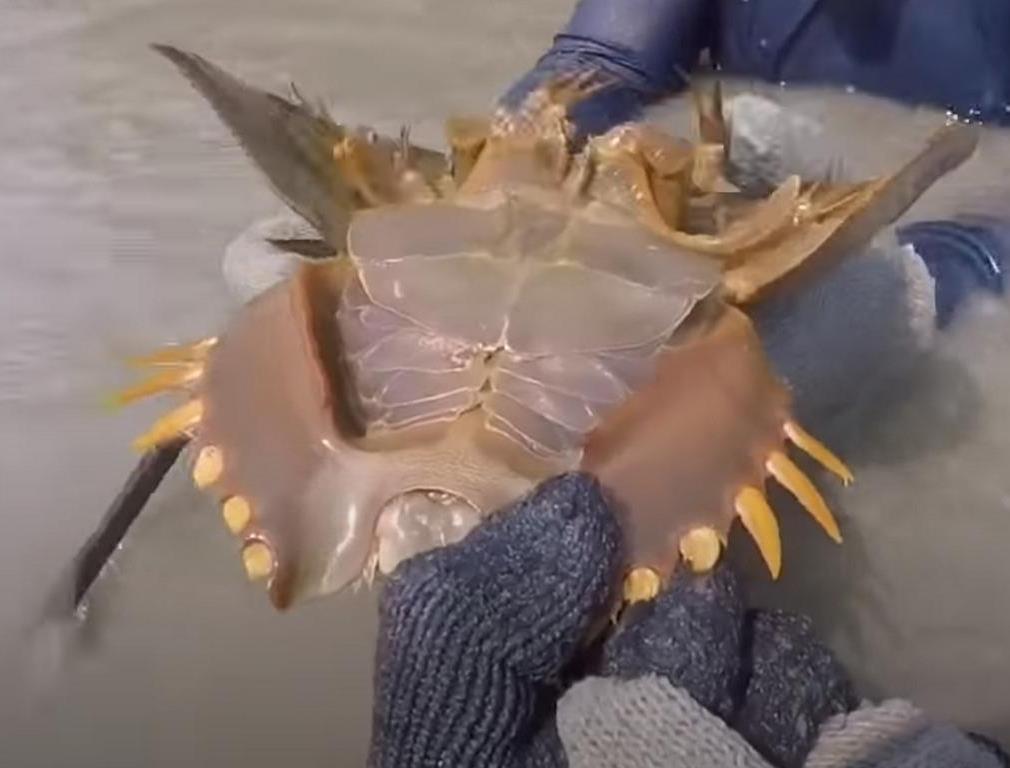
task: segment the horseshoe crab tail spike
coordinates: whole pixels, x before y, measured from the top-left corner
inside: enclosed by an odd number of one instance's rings
[[[840,544],[842,539],[838,524],[822,496],[808,477],[782,452],[773,452],[766,461],[766,468],[771,475],[797,499],[824,530],[833,541]]]
[[[778,523],[774,512],[761,491],[753,487],[745,487],[738,494],[735,500],[735,509],[743,524],[754,540],[773,578],[777,580],[781,572],[782,555],[781,542]]]
[[[113,407],[120,407],[150,396],[173,390],[181,389],[195,382],[202,374],[202,366],[196,365],[192,365],[184,367],[173,368],[154,375],[132,386],[112,395],[109,400],[109,405]]]
[[[816,460],[835,475],[848,487],[854,480],[851,470],[833,453],[823,444],[807,432],[795,422],[789,421],[784,426],[785,433],[789,440]]]
[[[176,438],[188,432],[198,425],[203,415],[203,403],[199,400],[193,400],[167,414],[156,421],[148,431],[136,439],[133,444],[134,449],[143,452]]]

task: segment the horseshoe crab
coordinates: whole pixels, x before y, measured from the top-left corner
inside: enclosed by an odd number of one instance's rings
[[[188,402],[157,421],[136,443],[141,451],[188,434],[194,482],[219,499],[250,579],[264,581],[278,609],[386,573],[410,555],[460,539],[480,521],[554,474],[580,470],[594,475],[613,500],[628,537],[625,599],[649,599],[683,562],[699,572],[715,566],[735,519],[750,533],[774,578],[782,567],[778,522],[765,496],[766,481],[778,482],[794,495],[833,540],[842,541],[839,526],[815,485],[789,455],[792,447],[806,452],[847,484],[853,477],[843,462],[793,420],[788,389],[773,373],[746,310],[765,297],[866,242],[975,149],[976,130],[957,122],[942,128],[919,154],[891,175],[846,186],[792,177],[762,200],[744,196],[725,179],[728,131],[717,92],[697,98],[700,140],[694,144],[638,122],[577,143],[566,111],[608,82],[590,72],[546,82],[516,110],[448,121],[446,155],[366,128],[346,128],[296,93],[289,99],[251,87],[195,54],[157,46],[206,97],[283,199],[315,228],[333,256],[305,260],[295,275],[248,302],[219,337],[162,350],[140,362],[162,368],[153,378],[123,393],[123,402],[171,389],[187,392]]]

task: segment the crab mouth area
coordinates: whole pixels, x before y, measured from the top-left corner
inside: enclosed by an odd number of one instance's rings
[[[365,581],[370,584],[376,573],[386,576],[391,575],[402,562],[431,550],[459,542],[484,519],[481,511],[465,498],[448,491],[418,488],[396,496],[384,505],[375,528],[375,544],[364,574]]]

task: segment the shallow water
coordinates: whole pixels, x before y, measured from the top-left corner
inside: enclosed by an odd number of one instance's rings
[[[278,207],[208,108],[146,44],[157,39],[196,49],[256,82],[280,88],[289,80],[339,103],[340,118],[388,127],[411,122],[419,140],[438,141],[439,118],[453,111],[479,111],[537,56],[568,12],[568,0],[499,4],[412,0],[295,0],[267,5],[227,0],[0,0],[0,95],[6,108],[0,131],[0,496],[6,526],[0,545],[0,578],[10,586],[0,599],[0,651],[5,677],[0,702],[0,764],[15,766],[175,766],[360,765],[367,741],[374,609],[371,595],[342,595],[277,617],[259,590],[245,584],[234,547],[211,503],[194,491],[181,467],[172,473],[95,591],[84,632],[24,642],[63,566],[95,524],[135,460],[128,443],[163,406],[160,402],[111,415],[99,406],[103,395],[126,379],[122,356],[214,332],[233,307],[219,272],[223,247],[252,220]],[[844,499],[847,547],[833,550],[805,522],[786,515],[787,576],[765,599],[809,611],[870,696],[909,695],[939,715],[1010,738],[1010,617],[1004,592],[1010,579],[1010,475],[1005,468],[1010,446],[1010,313],[1002,302],[979,302],[939,343],[914,382],[849,426],[845,445],[855,452],[861,481]],[[857,167],[877,168],[899,147],[914,146],[936,115],[912,114],[863,97],[788,92],[780,97],[824,115],[847,141]],[[992,136],[979,159],[921,202],[918,214],[943,213],[964,203],[997,205],[988,191],[1010,170],[1010,143]]]

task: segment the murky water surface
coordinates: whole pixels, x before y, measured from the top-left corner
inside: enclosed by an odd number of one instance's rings
[[[341,118],[389,127],[407,121],[421,140],[436,141],[442,115],[484,108],[537,55],[569,11],[567,0],[498,4],[443,0],[293,0],[272,3],[202,0],[0,0],[0,412],[0,581],[0,652],[4,673],[0,703],[0,764],[20,767],[305,766],[362,764],[369,723],[374,606],[367,594],[339,596],[278,618],[258,590],[245,584],[233,545],[212,505],[192,489],[183,471],[173,472],[95,592],[90,621],[58,666],[60,643],[24,642],[59,571],[97,521],[135,459],[127,444],[163,406],[158,403],[111,415],[100,407],[103,394],[123,381],[122,356],[213,332],[233,308],[219,271],[223,246],[253,219],[276,209],[276,203],[208,109],[170,67],[145,47],[154,40],[196,49],[257,82],[279,88],[291,80],[338,103]],[[1003,303],[979,302],[943,340],[913,382],[848,430],[861,480],[843,504],[849,543],[842,550],[827,546],[805,521],[786,521],[788,575],[769,599],[810,612],[870,695],[910,695],[938,714],[1010,738],[1010,613],[1006,594],[1010,579],[1010,314]],[[860,97],[777,94],[829,118],[858,167],[874,168],[919,140],[936,116],[914,114]],[[996,207],[995,185],[1010,177],[1010,142],[994,135],[978,160],[922,202],[919,214],[944,213],[970,199]]]

